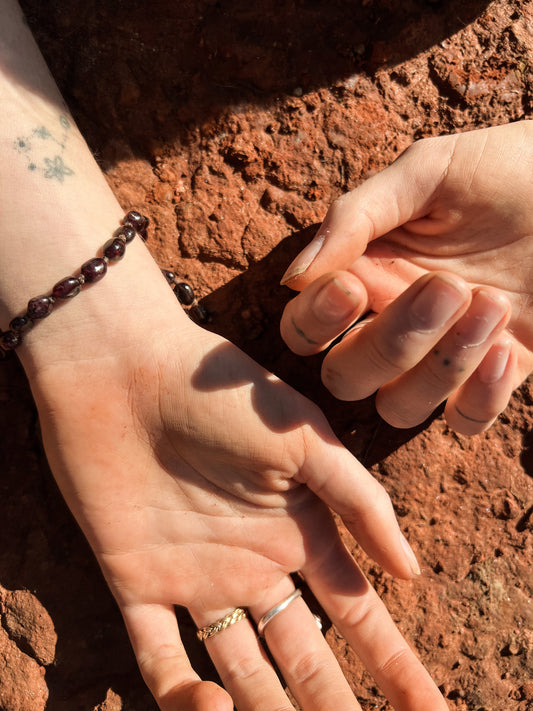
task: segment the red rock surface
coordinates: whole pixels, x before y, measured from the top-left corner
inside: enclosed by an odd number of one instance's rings
[[[526,383],[515,396],[509,408],[489,433],[470,439],[452,434],[439,416],[416,430],[395,431],[380,421],[370,400],[354,405],[335,402],[318,383],[319,357],[303,361],[286,351],[278,335],[279,316],[289,293],[276,285],[287,264],[310,237],[332,199],[392,161],[413,139],[533,117],[533,3],[519,0],[363,1],[197,0],[99,3],[94,0],[24,0],[23,6],[70,107],[124,207],[135,205],[153,218],[149,243],[155,258],[191,282],[214,316],[211,326],[323,406],[338,435],[389,489],[406,534],[416,549],[425,573],[415,583],[395,582],[362,556],[349,538],[348,543],[455,711],[530,711],[533,707],[532,573],[533,533],[533,387]],[[14,361],[0,370],[1,431],[0,532],[0,710],[5,711],[152,711],[156,707],[140,678],[119,615],[88,548],[59,495],[42,453],[36,416],[23,374]],[[332,628],[327,634],[365,711],[389,709],[352,651]],[[216,678],[186,616],[179,615],[195,666],[206,677]]]

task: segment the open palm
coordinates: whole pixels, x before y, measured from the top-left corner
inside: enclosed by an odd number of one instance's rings
[[[408,578],[413,572],[389,500],[381,487],[336,440],[320,412],[310,403],[227,342],[192,325],[168,331],[146,355],[141,346],[127,349],[114,359],[49,368],[35,388],[49,461],[66,499],[90,541],[123,614],[143,675],[162,709],[231,709],[234,702],[240,711],[291,707],[286,695],[263,650],[252,624],[295,589],[290,574],[299,570],[331,618],[358,651],[364,663],[399,711],[447,708],[435,686],[401,636],[384,607],[342,544],[328,505],[337,511],[367,551],[394,573]],[[299,598],[266,627],[266,643],[303,709],[360,708],[305,602]],[[190,666],[181,642],[173,605],[186,605],[198,627],[215,622],[237,606],[246,607],[250,616],[205,642],[231,699],[217,686],[200,680]],[[41,402],[39,392],[56,393]],[[73,407],[72,392],[83,408]],[[180,343],[179,363],[173,355]]]

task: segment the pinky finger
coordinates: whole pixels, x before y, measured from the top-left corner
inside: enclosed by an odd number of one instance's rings
[[[466,435],[472,435],[480,433],[488,429],[507,405],[515,385],[516,358],[514,353],[512,340],[507,338],[494,343],[478,367],[470,377],[448,400],[445,410],[445,416],[449,426],[459,433]]]
[[[202,681],[192,668],[180,638],[174,607],[154,604],[140,604],[124,607],[122,612],[142,676],[162,711],[228,711],[232,711],[233,703],[229,694],[213,682]]]

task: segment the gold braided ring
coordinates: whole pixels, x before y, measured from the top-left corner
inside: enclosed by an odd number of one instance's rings
[[[213,636],[221,632],[232,625],[247,617],[247,613],[243,608],[237,607],[230,613],[213,623],[201,628],[197,629],[197,636],[199,640],[203,642]]]

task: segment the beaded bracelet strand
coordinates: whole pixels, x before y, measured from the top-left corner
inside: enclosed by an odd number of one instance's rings
[[[51,293],[32,298],[28,303],[25,313],[12,319],[9,325],[9,330],[4,331],[0,330],[0,360],[7,359],[22,342],[23,334],[34,326],[35,322],[50,315],[56,301],[63,301],[74,297],[79,294],[85,284],[95,283],[104,277],[109,263],[118,261],[124,257],[126,250],[126,245],[138,235],[146,242],[149,218],[132,209],[123,218],[120,226],[102,247],[102,256],[93,258],[83,264],[78,275],[64,278],[53,287]],[[161,270],[182,306],[186,307],[189,313],[194,319],[203,324],[209,322],[209,315],[202,305],[198,303],[192,288],[188,283],[179,281],[175,273],[167,269]]]

